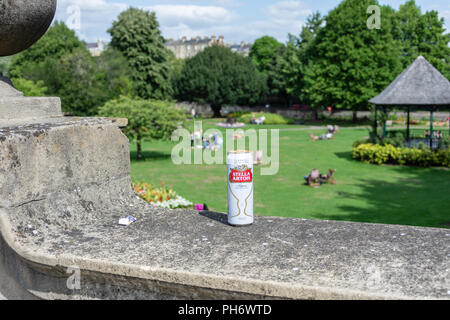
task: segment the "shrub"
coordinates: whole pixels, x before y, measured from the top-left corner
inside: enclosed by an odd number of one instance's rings
[[[292,124],[294,123],[293,119],[286,118],[281,115],[272,113],[249,113],[242,115],[239,119],[239,121],[249,124],[250,124],[252,118],[259,118],[263,116],[265,116],[265,120],[264,124],[269,125],[281,125]]]
[[[238,119],[246,115],[251,114],[251,111],[236,111],[229,114],[232,118],[234,118]]]
[[[368,163],[381,165],[382,164],[390,164],[405,165],[427,167],[437,166],[450,167],[450,149],[440,150],[435,152],[429,149],[405,148],[400,148],[389,144],[383,145],[378,145],[368,143],[370,144],[361,144],[353,149],[353,158]]]

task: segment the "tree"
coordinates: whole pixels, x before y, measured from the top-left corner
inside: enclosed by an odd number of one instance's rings
[[[210,104],[214,112],[214,116],[219,117],[222,106],[231,104],[244,105],[254,105],[261,101],[266,89],[265,77],[260,74],[255,66],[250,59],[233,52],[228,48],[216,45],[208,48],[186,61],[177,85],[180,99],[193,102]]]
[[[132,78],[137,95],[144,99],[165,99],[171,97],[172,91],[170,80],[169,51],[164,45],[164,40],[159,29],[159,25],[154,12],[150,13],[146,11],[134,8],[130,8],[120,14],[117,21],[114,21],[112,26],[108,31],[111,36],[111,46],[121,52],[127,60],[132,70]]]
[[[173,96],[175,97],[179,95],[178,91],[177,84],[180,79],[182,71],[184,67],[185,61],[185,59],[178,59],[173,52],[169,50],[169,56],[170,74],[170,78],[171,86],[173,90]]]
[[[255,41],[251,48],[249,55],[254,63],[255,63],[257,67],[260,72],[268,72],[271,65],[276,55],[278,50],[284,45],[279,42],[274,38],[269,36],[263,36]]]
[[[95,66],[96,81],[102,83],[102,90],[104,90],[105,99],[110,100],[122,95],[131,97],[134,92],[133,83],[131,79],[132,77],[132,71],[128,64],[128,62],[121,52],[110,47],[109,47],[98,57],[94,57],[93,59]]]
[[[303,56],[307,58],[306,54],[311,46],[316,37],[320,31],[323,27],[325,17],[322,16],[320,12],[315,12],[307,18],[307,20],[305,24],[302,28],[301,34],[299,39],[297,39],[299,48],[301,49]]]
[[[56,92],[61,98],[64,111],[77,116],[97,116],[98,108],[112,97],[104,86],[104,83],[97,78],[97,67],[91,55],[86,50],[77,50],[72,53],[65,56],[58,60],[57,64],[48,65],[44,70],[54,70],[50,78],[47,78],[48,84],[52,92]]]
[[[24,96],[32,97],[32,96],[36,97],[40,97],[45,96],[46,93],[48,88],[44,86],[44,82],[43,81],[39,81],[35,82],[31,80],[24,79],[18,78],[19,79],[14,79],[10,80],[13,82],[15,88],[20,91],[24,93]]]
[[[86,48],[85,43],[79,40],[74,32],[63,23],[57,22],[42,39],[25,51],[12,58],[11,73],[19,86],[24,86],[27,93],[31,89],[33,95],[45,95],[57,96],[61,98],[63,111],[78,116],[97,116],[98,108],[107,101],[116,98],[120,95],[132,95],[133,89],[133,84],[131,80],[131,71],[127,61],[119,51],[109,48],[99,57],[92,57]],[[47,89],[38,91],[31,88],[32,84],[40,84]]]
[[[323,79],[316,79],[315,75],[319,73],[320,68],[315,64],[314,47],[315,42],[318,35],[322,29],[325,19],[319,12],[316,12],[307,18],[306,24],[302,28],[300,36],[297,40],[299,51],[298,49],[299,81],[294,83],[290,90],[299,94],[299,97],[302,102],[312,107],[313,120],[317,120],[319,111],[324,106],[322,105],[323,97],[321,93],[324,92],[325,86]]]
[[[398,50],[398,46],[392,35],[394,10],[388,6],[381,7],[382,22],[381,29],[368,29],[367,24],[367,8],[371,5],[377,4],[377,1],[367,0],[344,0],[325,18],[326,24],[318,33],[308,50],[308,62],[304,74],[304,83],[303,96],[308,95],[313,108],[319,108],[332,105],[339,109],[352,109],[356,121],[356,111],[368,108],[368,100],[381,92],[402,71]]]
[[[33,66],[44,62],[49,59],[57,60],[65,55],[69,54],[78,49],[83,49],[87,51],[84,42],[79,40],[74,31],[70,29],[62,22],[57,21],[39,41],[29,48],[13,57],[10,67],[10,76],[16,78],[30,78],[29,70],[33,69]]]
[[[273,58],[272,63],[268,65],[268,87],[269,93],[273,96],[277,96],[284,99],[289,105],[292,98],[298,98],[299,96],[301,73],[301,66],[299,56],[299,51],[296,43],[297,39],[293,36],[289,34],[289,39],[286,44],[278,48]]]
[[[0,57],[0,74],[3,74],[3,76],[8,76],[9,72],[9,68],[11,60],[11,57]]]
[[[450,78],[450,49],[449,45],[450,39],[450,33],[445,33],[445,22],[443,18],[439,20],[438,12],[434,11],[427,12],[423,15],[420,9],[416,4],[414,0],[409,0],[403,5],[401,5],[394,22],[395,39],[400,42],[402,64],[404,68],[408,67],[418,56],[422,55],[442,73],[448,78]]]
[[[132,99],[132,98],[122,96],[117,99],[107,102],[104,106],[100,108],[99,115],[106,117],[128,118],[128,125],[123,131],[131,141],[136,141],[137,145],[137,155],[138,159],[142,159],[142,142],[144,139],[159,140],[166,140],[170,138],[172,134],[184,120],[184,111],[174,108],[174,103],[164,101]]]

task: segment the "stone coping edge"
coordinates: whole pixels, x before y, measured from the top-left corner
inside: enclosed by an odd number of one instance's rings
[[[285,299],[349,300],[399,300],[406,299],[410,300],[427,299],[426,297],[390,295],[380,295],[361,291],[335,288],[293,285],[271,281],[262,281],[233,277],[223,277],[201,273],[188,272],[119,263],[111,263],[100,260],[83,258],[77,256],[67,255],[54,256],[29,250],[16,241],[7,213],[0,209],[0,234],[4,239],[8,246],[32,268],[34,263],[46,266],[67,268],[76,265],[83,271],[126,277],[130,277],[153,281],[158,281],[180,285],[241,293],[258,297],[262,296]]]

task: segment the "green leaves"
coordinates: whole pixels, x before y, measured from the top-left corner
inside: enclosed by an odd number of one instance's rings
[[[375,3],[371,0],[344,0],[336,9],[332,10],[325,19],[326,25],[321,28],[316,26],[319,31],[313,40],[307,39],[307,46],[303,55],[303,62],[308,61],[304,68],[304,87],[302,91],[302,97],[307,99],[312,107],[320,108],[332,105],[337,108],[357,110],[368,107],[368,100],[384,89],[401,71],[400,59],[397,47],[392,35],[391,25],[383,20],[381,30],[369,30],[366,23],[368,16],[366,12],[368,6]],[[392,14],[389,7],[382,7],[382,16],[385,18]]]
[[[418,56],[422,55],[440,71],[445,77],[450,78],[450,49],[448,45],[450,40],[450,34],[445,32],[444,19],[439,19],[438,13],[434,11],[427,12],[423,14],[420,9],[416,4],[414,0],[410,0],[401,6],[395,17],[394,23],[395,39],[399,42],[401,53],[402,66],[405,68],[410,65]]]
[[[127,61],[120,52],[110,49],[106,50],[100,57],[92,57],[86,48],[84,43],[77,38],[74,32],[63,23],[56,22],[44,37],[29,49],[13,57],[10,72],[16,84],[26,95],[37,96],[42,96],[46,95],[57,96],[61,98],[63,111],[78,116],[92,116],[97,115],[98,107],[102,105],[107,101],[121,95],[131,95],[133,91],[133,84],[131,80],[131,72]]]
[[[249,105],[255,105],[262,99],[266,88],[265,77],[259,73],[255,66],[250,59],[233,52],[228,48],[216,45],[208,48],[186,61],[177,84],[178,98],[187,101],[210,104],[217,115],[219,115],[221,107],[228,104]]]
[[[134,8],[130,8],[119,15],[118,20],[113,22],[113,26],[108,31],[111,35],[111,46],[121,52],[127,60],[132,70],[132,77],[136,94],[143,99],[166,99],[171,97],[173,92],[171,85],[171,68],[169,64],[169,50],[165,48],[164,43],[155,14],[142,10]]]
[[[105,117],[128,118],[128,125],[123,131],[131,141],[137,141],[139,147],[144,139],[158,140],[162,139],[167,141],[171,135],[184,120],[185,118],[183,111],[175,108],[173,103],[166,101],[134,99],[122,96],[117,99],[107,102],[99,111],[99,115]],[[141,158],[140,147],[138,150],[138,158]]]
[[[283,47],[283,44],[279,43],[275,38],[268,36],[263,36],[255,41],[250,51],[249,55],[257,67],[259,71],[267,73],[269,70],[269,66],[272,62],[279,48]]]
[[[46,93],[48,88],[44,86],[44,82],[43,81],[39,81],[35,82],[31,80],[22,79],[18,78],[20,79],[14,79],[10,80],[13,82],[15,88],[20,91],[24,93],[24,96],[32,97],[33,96],[39,97],[41,96],[45,96]]]
[[[381,145],[369,144],[362,144],[354,148],[353,149],[352,154],[353,158],[364,162],[378,165],[385,164],[408,165],[412,166],[431,167],[435,166],[450,167],[450,150],[447,149],[443,150],[439,150],[435,152],[429,149],[404,148],[396,147],[389,144]]]
[[[74,31],[70,29],[62,22],[57,21],[39,41],[28,49],[13,57],[13,58],[10,68],[10,73],[11,77],[18,78],[27,76],[29,68],[36,64],[45,62],[48,59],[57,60],[65,55],[72,53],[75,49],[85,49],[85,43],[78,39]]]

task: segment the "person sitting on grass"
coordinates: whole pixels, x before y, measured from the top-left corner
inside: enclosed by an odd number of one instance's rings
[[[321,174],[320,179],[322,184],[325,183],[330,183],[334,185],[336,184],[334,180],[333,176],[336,171],[336,168],[335,170],[329,169],[329,170],[328,174],[324,175]]]
[[[262,163],[263,153],[263,151],[261,150],[257,150],[259,151],[254,151],[253,153],[254,165],[258,165]]]
[[[228,113],[227,120],[227,124],[232,125],[237,121],[233,118],[233,114],[231,112],[229,115]]]
[[[313,169],[311,173],[307,176],[304,177],[306,184],[312,187],[316,187],[320,186],[325,183],[330,183],[334,185],[336,184],[334,180],[333,176],[336,171],[336,170],[329,169],[329,170],[328,174],[321,174],[319,170],[315,169]]]
[[[308,185],[313,187],[314,186],[320,186],[320,171],[315,168],[314,168],[309,175],[305,176],[304,178],[307,184]]]
[[[337,133],[338,133],[339,129],[340,128],[336,125],[332,126],[334,125],[329,125],[328,128],[328,133],[332,134],[333,135]]]
[[[255,119],[255,124],[259,125],[263,125],[266,119],[264,115],[259,118]]]

